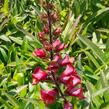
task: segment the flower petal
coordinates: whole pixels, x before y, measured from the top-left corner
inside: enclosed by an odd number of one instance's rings
[[[46,79],[47,75],[47,73],[43,71],[42,71],[40,67],[36,67],[32,75],[33,79],[35,79],[33,82],[33,84],[37,84],[39,81],[44,80]]]
[[[69,63],[66,67],[66,68],[62,74],[61,76],[66,76],[73,75],[77,75],[77,74],[74,67],[70,64]]]
[[[68,93],[72,96],[78,97],[80,99],[84,99],[83,91],[82,87],[78,88],[75,87],[71,89],[67,89]]]
[[[58,39],[54,41],[53,44],[53,49],[57,52],[58,52],[64,49],[65,48],[65,44],[61,43],[59,39]]]
[[[67,87],[74,87],[79,84],[81,84],[81,80],[79,76],[76,75],[72,76],[74,75],[70,76],[69,80],[67,82]]]
[[[72,64],[70,60],[70,58],[67,54],[64,58],[64,59],[61,60],[59,64],[62,66],[64,66],[68,64]]]
[[[44,102],[46,105],[53,104],[55,102],[57,93],[58,93],[56,89],[51,89],[53,90],[41,90],[41,97]]]
[[[37,56],[41,58],[45,58],[46,56],[46,52],[42,49],[35,49],[35,51],[33,53],[34,56]]]

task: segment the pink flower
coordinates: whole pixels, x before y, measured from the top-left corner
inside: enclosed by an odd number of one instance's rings
[[[61,76],[59,80],[61,80],[59,81],[65,84],[67,84],[67,83],[70,78],[70,76]]]
[[[69,95],[77,97],[80,99],[84,99],[83,91],[82,86],[80,88],[74,87],[68,87],[67,90],[68,94],[69,92]]]
[[[62,30],[59,26],[58,28],[55,29],[53,33],[53,35],[55,35],[56,36],[61,34]]]
[[[60,81],[66,85],[67,85],[68,88],[69,86],[72,87],[76,86],[76,85],[81,83],[81,80],[79,76],[75,75],[71,75],[67,76],[62,76],[60,79]]]
[[[64,109],[73,109],[72,104],[69,102],[65,102],[64,105]]]
[[[46,79],[47,75],[47,73],[43,71],[42,71],[40,67],[36,67],[32,75],[33,79],[33,85],[37,84],[39,81],[44,80]]]
[[[61,55],[60,54],[56,54],[54,57],[54,62],[59,62],[61,58]]]
[[[54,43],[53,41],[53,49],[57,52],[58,52],[64,49],[65,48],[65,44],[62,44],[58,38],[57,41],[56,39]]]
[[[42,49],[35,49],[35,51],[33,53],[34,56],[37,56],[41,58],[45,58],[46,56],[46,52]]]
[[[55,89],[51,89],[53,90],[41,90],[41,98],[47,106],[48,105],[55,103],[57,94],[58,94],[58,91]]]
[[[77,75],[77,74],[74,67],[70,64],[69,63],[66,67],[66,69],[64,71],[61,75],[61,77],[65,76],[76,75]]]
[[[67,82],[67,87],[74,87],[79,84],[81,84],[81,80],[79,76],[77,75],[72,76],[74,75],[70,76],[69,80]]]
[[[58,63],[62,66],[66,66],[68,64],[72,64],[72,63],[69,56],[67,55],[63,58],[65,59],[63,59]]]

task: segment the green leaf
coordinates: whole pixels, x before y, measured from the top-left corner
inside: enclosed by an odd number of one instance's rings
[[[90,49],[91,49],[96,56],[100,59],[103,64],[105,64],[106,58],[105,59],[105,54],[93,43],[88,39],[86,37],[78,36],[78,39],[83,43]],[[98,65],[97,64],[97,66],[98,66]]]
[[[22,41],[23,42],[21,38],[19,37],[17,37],[9,36],[10,39],[17,44],[22,45]]]
[[[6,61],[4,62],[7,62],[7,58],[8,59],[6,51],[2,48],[0,46],[0,50],[2,57],[3,55],[3,59]]]
[[[1,39],[6,42],[11,42],[11,40],[5,35],[1,35],[0,38]]]
[[[9,0],[4,0],[3,12],[4,12],[6,16],[8,15],[9,11]]]
[[[83,50],[86,55],[86,57],[87,55],[89,59],[93,62],[96,67],[97,68],[101,67],[100,66],[98,62],[92,54],[90,54],[90,52]]]
[[[107,88],[103,88],[93,93],[92,96],[93,100],[96,96],[98,96],[104,93],[108,90],[109,90],[109,87],[105,87]]]
[[[17,103],[12,96],[11,97],[8,93],[4,92],[3,91],[4,94],[8,99],[10,103],[14,106],[16,107],[14,108],[18,108],[19,107]]]

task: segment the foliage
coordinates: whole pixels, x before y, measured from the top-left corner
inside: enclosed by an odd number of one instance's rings
[[[46,109],[44,108],[59,109],[63,107],[60,100],[54,105],[49,107],[45,107],[45,106],[41,100],[39,100],[40,94],[39,95],[40,86],[32,86],[31,81],[32,80],[31,76],[33,68],[38,64],[43,66],[47,66],[38,58],[34,58],[31,54],[34,50],[34,49],[42,46],[38,39],[38,32],[40,31],[43,24],[40,20],[39,16],[42,11],[38,4],[38,0],[1,0],[0,3],[0,108],[11,109]],[[63,32],[61,38],[68,46],[68,50],[63,52],[67,52],[71,56],[76,58],[75,66],[76,66],[78,72],[81,77],[83,82],[84,92],[86,99],[80,102],[75,102],[74,97],[72,100],[72,104],[74,105],[74,109],[108,109],[109,105],[109,85],[108,87],[109,81],[109,37],[108,39],[109,33],[109,1],[107,0],[51,0],[57,5],[55,5],[59,12],[61,20],[61,24],[63,28]],[[43,87],[47,87],[46,83],[41,85]]]

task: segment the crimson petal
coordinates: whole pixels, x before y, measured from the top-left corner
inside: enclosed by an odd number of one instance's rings
[[[71,89],[67,89],[68,93],[72,96],[78,97],[80,99],[84,99],[83,91],[82,87],[78,88],[75,87]]]
[[[37,56],[41,58],[45,58],[46,56],[46,52],[42,49],[35,49],[35,51],[33,53],[34,56]]]
[[[77,74],[74,67],[70,64],[69,63],[66,67],[66,68],[62,74],[61,76],[68,76],[73,75],[77,75]]]
[[[61,60],[59,64],[62,66],[64,66],[68,64],[72,64],[71,63],[70,59],[68,55],[67,54],[64,58],[64,59]]]
[[[48,105],[53,104],[54,103],[56,99],[57,91],[56,89],[51,89],[53,90],[41,90],[41,97],[45,104]]]
[[[46,79],[47,75],[47,73],[43,71],[42,71],[40,67],[36,67],[32,75],[33,79],[33,84],[37,84],[39,81],[44,80]]]

